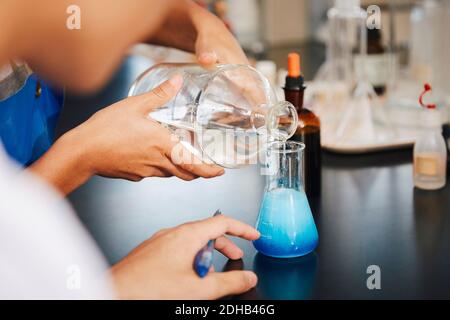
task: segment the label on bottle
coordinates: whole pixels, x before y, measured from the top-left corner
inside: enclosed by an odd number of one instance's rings
[[[416,158],[416,171],[420,174],[433,176],[438,174],[438,160],[436,157],[424,155],[418,155]]]
[[[354,60],[355,66],[355,70],[356,74],[359,79],[367,79],[372,85],[376,87],[381,86],[385,86],[388,81],[389,77],[389,54],[370,54],[365,56],[357,55]]]

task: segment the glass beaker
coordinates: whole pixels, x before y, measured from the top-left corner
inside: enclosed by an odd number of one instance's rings
[[[148,92],[174,75],[181,74],[184,80],[182,87],[176,96],[165,105],[151,112],[150,117],[179,133],[180,129],[185,131],[180,134],[189,150],[193,152],[202,159],[229,168],[234,168],[253,163],[257,163],[258,153],[266,147],[268,141],[275,140],[285,141],[294,134],[297,124],[297,114],[295,108],[288,102],[279,102],[268,80],[255,69],[246,65],[219,65],[212,69],[205,69],[195,64],[176,64],[169,63],[155,65],[138,77],[129,92],[130,97]]]
[[[267,150],[265,167],[268,173],[266,186],[256,226],[261,235],[259,239],[253,242],[255,248],[262,254],[277,258],[289,258],[303,256],[313,251],[318,243],[318,234],[303,184],[303,153],[305,147],[303,143],[290,141],[286,142],[272,142]]]

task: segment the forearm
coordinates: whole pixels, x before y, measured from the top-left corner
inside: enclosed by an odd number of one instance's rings
[[[15,19],[17,11],[14,4],[14,0],[4,0],[0,2],[0,19],[1,23],[0,32],[0,67],[9,61],[15,55],[17,48],[11,43],[14,38],[13,33],[16,28],[16,21]]]
[[[64,195],[68,194],[84,183],[94,174],[90,168],[89,162],[85,154],[84,146],[73,136],[71,132],[68,132],[59,139],[56,142],[48,151],[28,169],[40,177]]]
[[[0,5],[0,17],[5,18],[14,24],[13,28],[4,29],[4,21],[0,20],[2,24],[0,31],[0,63],[17,56],[28,62],[32,69],[51,82],[56,85],[64,85],[69,89],[80,91],[90,91],[101,87],[118,65],[132,44],[148,39],[155,33],[177,2],[173,0],[128,0],[125,6],[123,1],[99,0],[41,0],[38,7],[33,0],[1,0]],[[80,9],[80,30],[73,30],[66,27],[66,20],[70,17],[66,10],[71,5],[77,5]],[[8,53],[3,53],[2,48],[10,48]]]

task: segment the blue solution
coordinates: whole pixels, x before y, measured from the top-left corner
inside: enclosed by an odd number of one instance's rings
[[[278,258],[290,258],[302,256],[311,252],[317,247],[318,241],[318,233],[306,195],[303,191],[298,191],[294,189],[282,188],[278,188],[265,193],[262,203],[257,223],[257,228],[261,235],[259,239],[253,242],[255,248],[261,253],[267,256]]]

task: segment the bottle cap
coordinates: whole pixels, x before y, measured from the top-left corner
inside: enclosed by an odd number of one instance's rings
[[[288,74],[286,78],[285,87],[285,89],[292,90],[303,90],[305,89],[304,84],[304,79],[301,75],[300,59],[300,55],[297,53],[290,53],[288,56]]]
[[[301,73],[300,64],[300,55],[296,53],[293,52],[288,54],[288,76],[291,77],[300,77]]]

